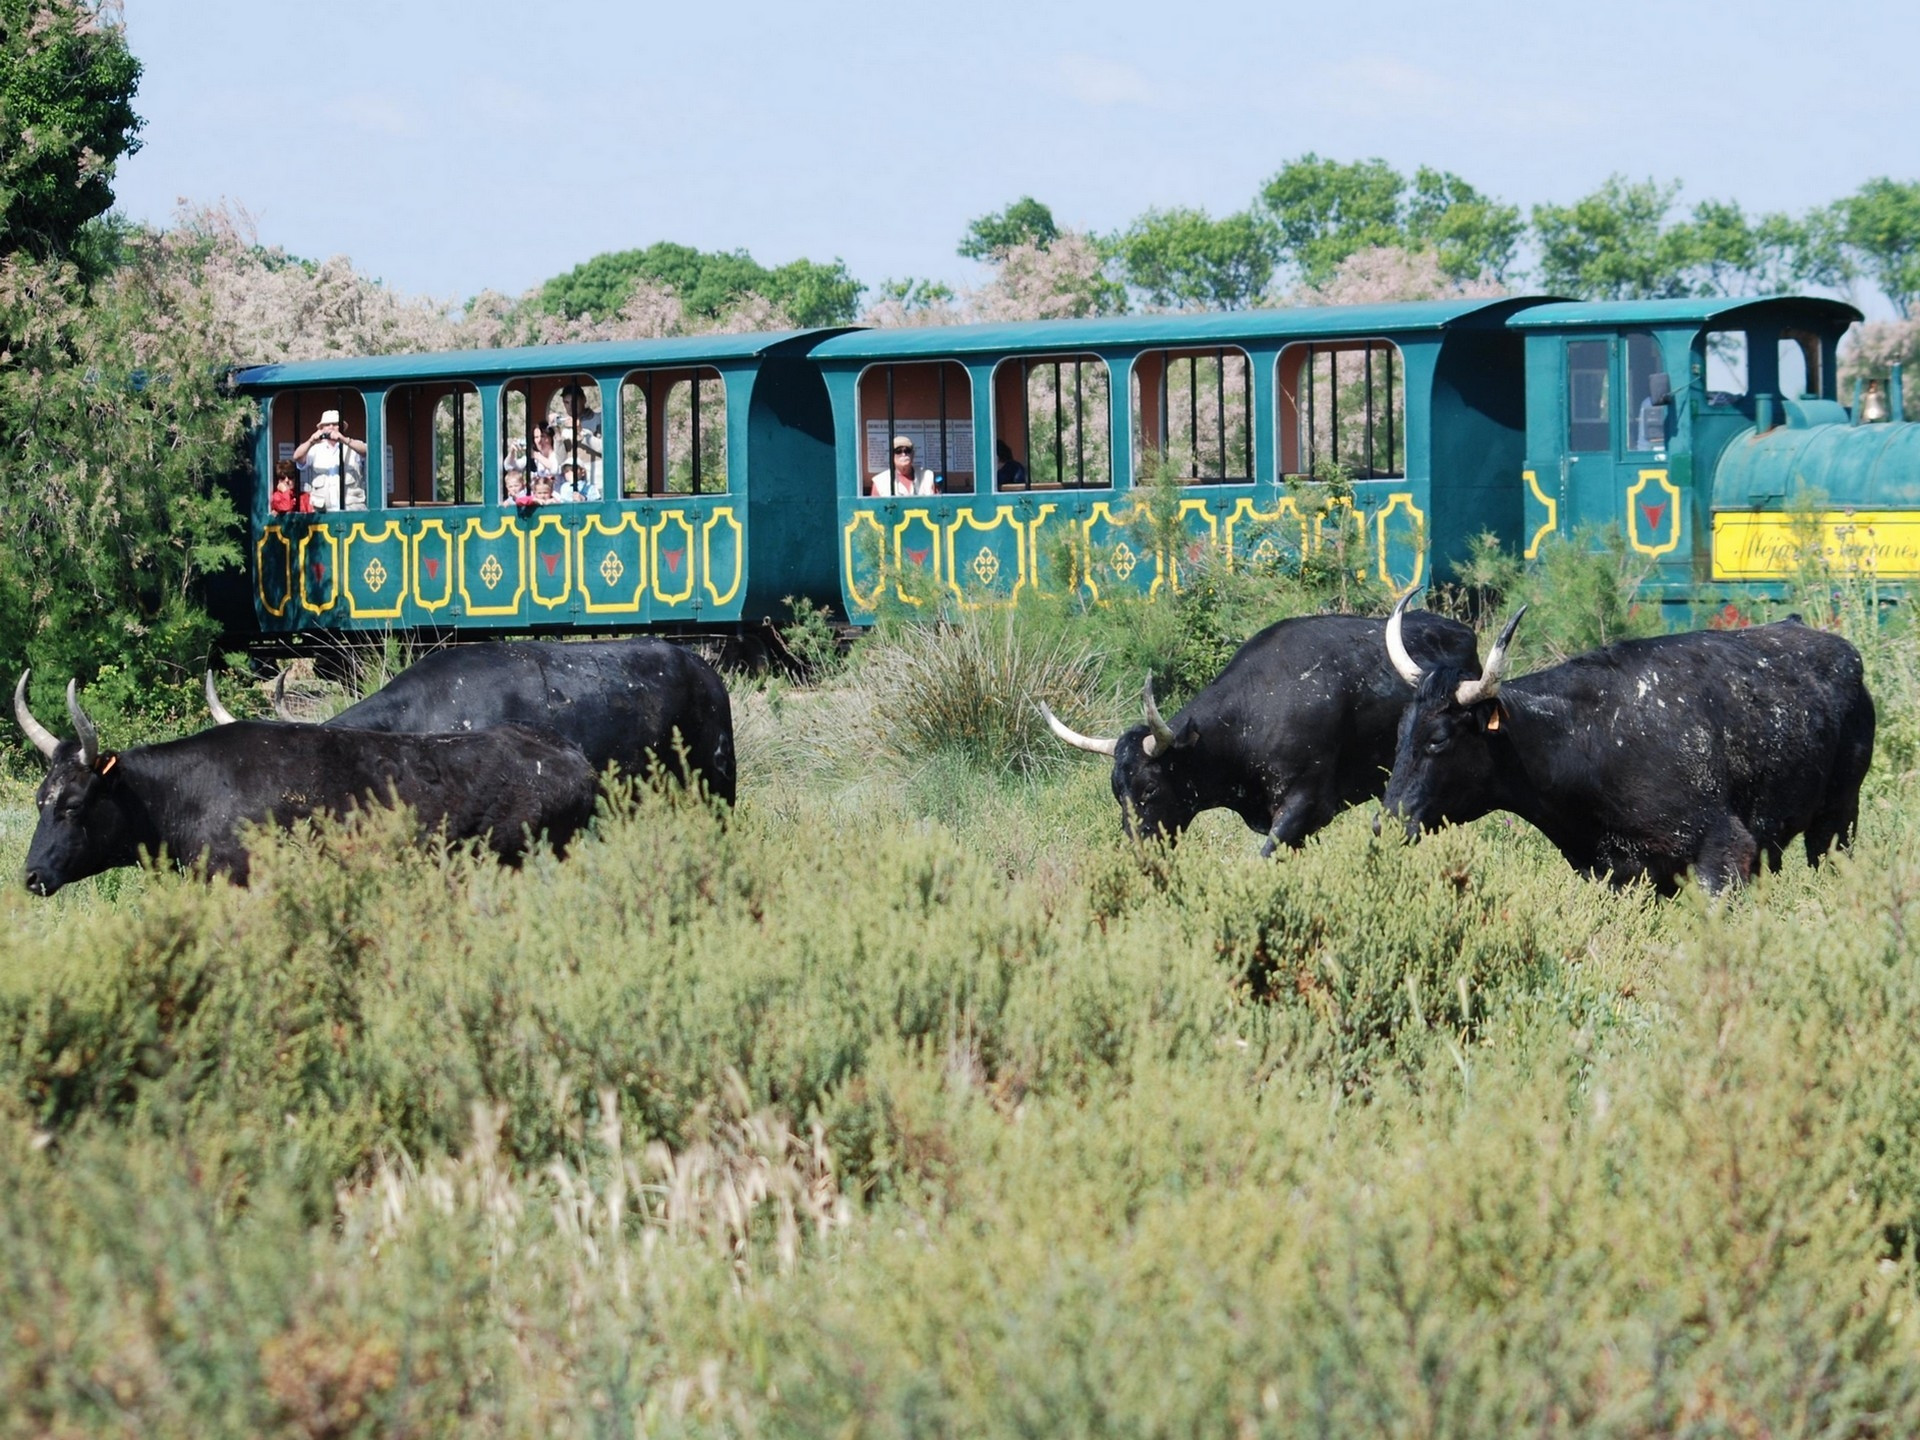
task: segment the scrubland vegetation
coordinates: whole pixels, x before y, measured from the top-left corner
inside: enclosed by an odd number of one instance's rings
[[[1868,652],[1884,724],[1855,853],[1825,869],[1788,869],[1721,903],[1614,892],[1576,878],[1535,833],[1496,817],[1412,847],[1372,837],[1364,808],[1273,863],[1235,819],[1214,814],[1172,852],[1123,844],[1103,765],[1044,749],[1019,718],[1039,692],[1092,728],[1132,720],[1145,667],[1172,701],[1193,687],[1180,656],[1322,598],[1297,577],[1218,576],[1154,611],[979,613],[942,632],[887,626],[842,658],[817,645],[814,681],[737,680],[742,806],[728,821],[688,798],[646,791],[616,802],[573,856],[512,870],[413,848],[391,815],[263,843],[251,890],[125,870],[38,902],[15,885],[32,809],[17,781],[0,812],[0,1164],[0,1434],[1904,1435],[1920,1424],[1920,1326],[1910,1241],[1920,1210],[1920,854],[1913,635],[1843,602],[1834,613]],[[1619,569],[1569,550],[1535,579],[1534,656],[1577,642]]]

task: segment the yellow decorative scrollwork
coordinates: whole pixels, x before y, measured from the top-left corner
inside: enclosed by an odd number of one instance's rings
[[[1545,520],[1529,539],[1522,557],[1528,560],[1536,558],[1540,544],[1548,536],[1556,531],[1558,520],[1558,498],[1544,494],[1539,484],[1536,471],[1530,469],[1523,471],[1523,477],[1534,498],[1546,508]]]
[[[1636,484],[1629,488],[1625,496],[1627,511],[1627,532],[1631,549],[1653,558],[1670,553],[1678,548],[1682,526],[1680,490],[1671,483],[1666,469],[1642,469]],[[1663,519],[1670,516],[1672,528],[1669,539],[1652,544],[1643,540],[1639,522],[1644,510],[1638,498],[1650,483],[1657,482],[1668,498],[1661,509]],[[1651,528],[1658,532],[1658,526],[1650,521]]]

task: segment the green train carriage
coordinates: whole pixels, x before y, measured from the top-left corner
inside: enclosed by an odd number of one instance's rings
[[[1172,592],[1208,554],[1230,565],[1338,548],[1351,566],[1397,593],[1453,576],[1482,532],[1532,561],[1548,538],[1617,529],[1648,567],[1643,591],[1682,626],[1729,602],[1786,593],[1812,522],[1835,570],[1870,576],[1893,592],[1920,575],[1920,430],[1902,421],[1899,376],[1889,376],[1890,425],[1839,402],[1837,346],[1859,312],[1832,299],[1576,302],[1520,298],[888,330],[701,337],[252,367],[234,379],[263,406],[250,484],[250,631],[428,629],[479,634],[652,629],[711,633],[782,614],[786,596],[804,596],[864,623],[887,604],[976,606],[1070,588],[1089,600]],[[366,509],[311,516],[270,513],[266,479],[322,409],[337,409],[368,444]],[[599,499],[533,508],[509,503],[502,468],[548,415],[577,442],[597,428]],[[933,495],[871,495],[868,484],[902,434],[939,481]],[[1338,473],[1349,482],[1334,499],[1292,483]],[[1147,524],[1152,503],[1177,512]]]

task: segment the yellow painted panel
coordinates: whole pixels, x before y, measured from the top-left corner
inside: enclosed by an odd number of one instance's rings
[[[1824,563],[1840,574],[1872,575],[1885,579],[1920,579],[1920,511],[1828,511],[1813,517],[1811,531],[1806,519],[1781,512],[1717,512],[1713,517],[1713,578],[1729,580],[1764,580],[1788,578],[1798,569],[1807,543],[1816,539]]]

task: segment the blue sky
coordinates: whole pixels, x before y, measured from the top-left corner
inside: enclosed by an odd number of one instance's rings
[[[235,202],[255,216],[263,239],[310,257],[339,254],[404,290],[460,299],[488,286],[513,294],[596,253],[669,239],[707,248],[746,248],[764,263],[840,257],[865,281],[913,275],[973,284],[981,273],[953,251],[967,220],[1030,192],[1076,228],[1115,229],[1152,204],[1240,209],[1281,162],[1304,151],[1450,169],[1512,203],[1572,200],[1614,172],[1684,181],[1687,198],[1731,197],[1751,209],[1800,209],[1838,197],[1874,174],[1920,179],[1920,4],[1655,4],[1349,3],[973,3],[948,7],[874,3],[505,5],[486,0],[349,0],[312,9],[225,0],[126,0],[129,40],[146,68],[137,102],[145,148],[122,165],[116,189],[126,214],[165,223],[179,199]]]

